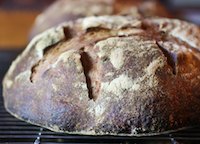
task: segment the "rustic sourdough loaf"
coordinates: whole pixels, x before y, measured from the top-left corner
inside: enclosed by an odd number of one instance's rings
[[[148,1],[142,0],[57,0],[51,5],[43,12],[37,17],[32,29],[30,37],[32,38],[34,36],[42,32],[47,29],[57,25],[63,22],[68,21],[74,20],[88,16],[95,16],[106,15],[121,14],[125,15],[127,14],[131,15],[135,17],[141,17],[158,16],[169,17],[170,15],[168,11],[157,1],[153,0]]]
[[[195,25],[180,20],[163,18],[154,18],[138,19],[127,16],[101,16],[99,17],[90,17],[78,20],[74,22],[69,22],[48,30],[34,38],[23,52],[12,64],[5,77],[3,83],[3,92],[5,108],[14,116],[30,123],[42,126],[54,131],[82,134],[99,135],[109,134],[110,135],[125,135],[129,136],[154,135],[193,126],[200,124],[200,29]]]

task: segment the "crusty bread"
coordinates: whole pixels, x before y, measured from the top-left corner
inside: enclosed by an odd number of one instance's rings
[[[83,134],[100,135],[105,134],[135,136],[159,134],[200,124],[200,29],[195,25],[180,20],[163,18],[152,18],[138,19],[128,16],[102,16],[100,17],[90,17],[71,22],[66,23],[51,29],[39,35],[33,39],[21,55],[13,62],[4,79],[3,84],[3,89],[4,103],[8,112],[21,119],[31,123],[45,127],[54,131]]]
[[[37,34],[38,34],[51,27],[56,26],[62,22],[74,20],[88,16],[97,16],[106,15],[121,14],[125,15],[127,14],[131,15],[135,17],[139,17],[144,16],[144,17],[153,16],[158,16],[169,17],[170,15],[168,11],[157,1],[153,0],[149,1],[141,0],[58,0],[51,5],[43,12],[38,16],[33,26],[30,36],[32,38]]]

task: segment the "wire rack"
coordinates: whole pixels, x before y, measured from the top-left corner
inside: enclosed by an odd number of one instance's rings
[[[89,136],[75,135],[71,135],[63,133],[56,133],[40,127],[33,125],[27,123],[19,120],[9,114],[5,109],[3,103],[3,99],[1,95],[0,98],[0,143],[25,144],[51,144],[74,143],[79,144],[88,143],[92,144],[97,143],[102,143],[106,144],[108,143],[112,144],[116,143],[127,144],[193,144],[200,143],[200,128],[194,128],[181,131],[174,133],[156,136],[150,137],[125,137],[103,136]],[[0,52],[0,82],[4,74],[8,68],[11,62],[16,56],[20,51],[11,52],[7,51],[2,51],[4,52]],[[2,93],[2,88],[0,88],[0,94]]]

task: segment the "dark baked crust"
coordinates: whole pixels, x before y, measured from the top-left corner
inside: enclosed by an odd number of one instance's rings
[[[116,16],[103,16],[101,17],[90,17],[73,22],[69,22],[58,27],[47,31],[34,38],[23,53],[13,62],[3,81],[3,89],[4,103],[7,110],[15,116],[28,122],[42,126],[55,131],[71,133],[98,135],[106,134],[113,135],[125,135],[130,136],[151,135],[158,134],[200,124],[200,59],[199,61],[200,54],[199,50],[200,46],[200,31],[199,27],[179,20],[162,18],[154,18],[138,19],[130,17]]]
[[[70,21],[89,16],[113,15],[118,14],[126,15],[128,14],[138,18],[139,17],[159,16],[166,17],[171,17],[170,13],[157,1],[153,0],[152,1],[134,0],[58,0],[51,5],[43,12],[37,17],[34,25],[32,29],[30,37],[32,38],[36,35],[42,32],[51,27],[56,26],[63,22],[68,21]]]

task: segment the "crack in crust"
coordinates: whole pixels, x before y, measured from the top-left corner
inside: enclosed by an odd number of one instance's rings
[[[91,47],[89,47],[89,50],[85,48],[81,49],[80,52],[81,57],[80,60],[83,67],[85,78],[86,76],[86,86],[87,84],[89,98],[94,100],[95,101],[97,99],[99,92],[101,84],[100,85],[101,78],[100,80],[101,71],[100,67],[99,60],[98,56],[93,51]]]
[[[84,52],[84,49],[81,53],[81,57],[80,59],[83,67],[85,78],[86,76],[86,83],[88,91],[89,98],[92,99],[93,99],[93,95],[92,84],[91,85],[92,81],[91,83],[92,80],[89,75],[90,70],[91,71],[93,63],[92,65],[92,58],[87,54],[89,53]]]
[[[176,67],[177,62],[177,58],[176,54],[173,53],[169,51],[158,43],[157,41],[156,43],[157,45],[161,50],[167,59],[167,62],[168,64],[172,69],[173,74],[176,75],[177,74]]]
[[[95,33],[91,30],[84,35],[80,34],[75,34],[80,36],[76,36],[68,40],[62,41],[54,45],[49,47],[44,51],[43,58],[39,60],[36,64],[35,63],[31,69],[32,69],[31,80],[32,82],[35,76],[39,78],[40,75],[50,68],[50,67],[46,65],[50,65],[54,63],[63,52],[68,51],[71,49],[75,49],[77,50],[81,49],[81,48],[96,42],[111,36],[113,35],[107,31],[107,30],[99,28],[98,31],[100,31],[98,36],[94,38],[93,36]],[[97,31],[97,29],[94,29],[94,31]],[[80,33],[82,33],[81,31]]]

